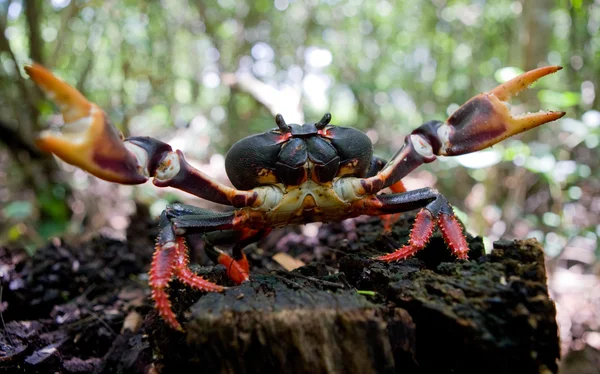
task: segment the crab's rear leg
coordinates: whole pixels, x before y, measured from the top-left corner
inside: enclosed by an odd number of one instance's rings
[[[237,284],[240,284],[249,279],[249,265],[248,260],[243,250],[251,244],[265,237],[272,230],[268,229],[257,229],[244,228],[237,230],[231,230],[207,233],[203,236],[204,248],[207,255],[216,263],[226,266],[228,278]],[[219,246],[231,247],[231,255],[220,249]]]
[[[34,64],[24,68],[31,78],[59,107],[65,122],[60,131],[46,131],[41,134],[36,143],[44,151],[51,152],[68,163],[79,167],[95,176],[105,180],[123,184],[138,184],[146,182],[150,178],[154,178],[153,183],[160,187],[173,187],[217,203],[239,207],[260,203],[260,199],[255,192],[238,190],[219,183],[193,167],[186,161],[180,151],[174,152],[168,144],[148,137],[133,137],[124,140],[102,109],[88,100],[77,90],[55,76],[40,65]]]
[[[421,208],[417,215],[410,234],[408,243],[392,253],[376,258],[385,261],[392,261],[404,259],[413,255],[420,250],[424,248],[430,239],[436,226],[440,228],[444,240],[455,256],[461,259],[467,259],[469,249],[461,226],[455,216],[451,206],[443,195],[431,188],[423,188],[403,193],[372,196],[363,202],[366,215],[377,215],[403,212]]]
[[[438,121],[430,121],[420,126],[407,137],[403,146],[377,175],[360,180],[354,191],[357,195],[373,194],[396,183],[421,164],[432,162],[440,155],[449,156],[471,153],[493,145],[511,136],[528,130],[564,116],[564,112],[543,111],[515,116],[510,115],[507,101],[543,76],[553,73],[562,68],[555,66],[549,66],[527,72],[499,86],[487,93],[479,94],[468,101],[444,122]]]

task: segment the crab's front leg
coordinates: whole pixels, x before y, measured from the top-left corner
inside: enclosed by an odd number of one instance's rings
[[[420,126],[407,137],[403,146],[377,175],[361,180],[361,186],[355,192],[359,194],[372,194],[396,183],[421,164],[434,161],[438,155],[451,156],[471,153],[491,146],[509,137],[562,117],[566,112],[542,111],[515,116],[510,115],[508,100],[542,77],[560,70],[559,66],[549,66],[527,72],[495,88],[489,92],[477,95],[464,104],[444,122],[438,121],[430,121]]]
[[[375,196],[377,192],[396,183],[421,164],[434,161],[438,155],[450,156],[471,153],[493,145],[511,136],[562,117],[564,112],[543,111],[517,116],[510,115],[507,101],[541,77],[556,72],[562,68],[555,66],[549,66],[527,72],[497,87],[490,92],[477,95],[462,106],[444,122],[438,121],[431,121],[420,126],[407,137],[404,145],[391,160],[377,175],[358,180],[354,185],[354,193],[358,196],[364,196],[367,213],[374,215],[409,210],[413,199],[417,199],[419,203],[413,209],[419,206],[423,208],[417,215],[410,237],[409,244],[389,255],[380,257],[381,260],[391,261],[405,258],[413,254],[426,244],[436,225],[440,227],[444,238],[448,245],[459,258],[466,258],[468,249],[461,225],[455,217],[450,206],[442,196],[427,196],[433,192],[409,192],[403,195],[390,195],[394,197]]]
[[[173,187],[214,202],[238,207],[249,206],[260,203],[260,198],[254,191],[242,191],[223,185],[191,166],[180,151],[174,152],[168,144],[149,137],[135,137],[124,139],[101,108],[89,101],[77,90],[55,76],[41,65],[35,64],[24,68],[31,78],[59,107],[65,122],[60,131],[44,131],[36,141],[39,148],[54,154],[63,160],[105,180],[123,184],[141,184],[152,178],[155,185],[161,187]]]
[[[47,131],[42,133],[36,143],[41,149],[53,153],[63,160],[105,180],[123,184],[140,184],[153,177],[153,183],[160,187],[173,187],[214,202],[237,207],[245,207],[262,203],[262,198],[257,191],[242,191],[223,185],[188,164],[180,151],[174,152],[168,144],[148,137],[134,137],[124,140],[103,111],[95,104],[87,100],[81,93],[58,78],[40,65],[35,64],[24,68],[31,78],[60,108],[65,123],[60,132]],[[204,280],[189,270],[187,249],[183,235],[190,233],[201,233],[223,230],[246,231],[244,214],[242,210],[226,213],[217,213],[177,204],[168,208],[160,220],[160,232],[150,272],[150,284],[157,309],[162,318],[173,328],[181,330],[181,326],[177,321],[171,307],[166,288],[173,277],[194,288],[206,291],[222,291],[223,287]],[[228,264],[228,277],[239,283],[248,279],[248,264],[244,257],[234,258],[222,253],[217,262]]]

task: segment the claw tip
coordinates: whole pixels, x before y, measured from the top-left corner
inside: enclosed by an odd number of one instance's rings
[[[561,118],[566,115],[566,112],[564,111],[550,111],[552,112],[548,112],[551,116],[552,114],[552,118],[546,122],[548,122],[553,121]]]
[[[563,67],[562,66],[554,65],[550,65],[548,66],[547,66],[539,68],[540,69],[545,69],[550,72],[543,75],[550,74],[554,73],[563,69]],[[537,70],[536,68],[535,70]]]
[[[33,78],[33,76],[37,73],[41,73],[46,69],[42,66],[41,65],[34,62],[33,63],[24,65],[23,68],[27,75]]]

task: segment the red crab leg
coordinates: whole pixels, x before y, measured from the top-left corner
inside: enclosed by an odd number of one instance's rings
[[[168,284],[174,276],[183,283],[195,289],[207,292],[222,292],[225,288],[206,280],[192,272],[188,267],[189,263],[189,259],[187,246],[183,237],[178,237],[175,243],[169,242],[163,245],[157,244],[151,267],[149,282],[152,292],[152,297],[155,301],[156,308],[159,314],[168,325],[177,330],[183,331],[183,329],[177,320],[172,308],[166,289]]]
[[[378,257],[377,259],[389,262],[393,261],[402,260],[411,256],[421,249],[425,247],[431,236],[435,227],[435,221],[431,213],[427,209],[422,209],[417,215],[410,234],[408,244],[398,249],[392,253]]]
[[[204,209],[183,204],[172,204],[167,207],[163,220],[169,220],[178,234],[205,233],[203,240],[205,244],[205,251],[214,262],[222,264],[227,268],[227,276],[237,284],[241,284],[249,279],[249,264],[245,255],[241,249],[264,236],[269,230],[256,230],[245,227],[244,221],[248,218],[242,209],[237,214],[229,212],[221,213],[209,211]],[[216,248],[216,245],[233,245],[233,257]]]
[[[230,231],[210,233],[204,237],[206,254],[215,262],[222,264],[227,268],[227,275],[234,283],[239,284],[249,280],[249,262],[242,249],[264,237],[270,233],[271,229],[264,229],[258,230],[246,228],[242,228],[234,231]],[[217,248],[216,245],[224,245],[229,246],[233,243],[232,250],[232,256]]]
[[[413,255],[424,247],[428,243],[436,225],[440,228],[444,240],[455,256],[461,259],[467,259],[469,248],[461,226],[454,214],[452,208],[443,195],[431,188],[424,188],[403,193],[385,195],[375,195],[365,199],[362,203],[363,214],[377,215],[408,211],[423,207],[417,215],[410,234],[408,244],[393,252],[376,258],[385,261],[392,261],[404,259]]]
[[[248,259],[242,249],[251,242],[255,241],[260,237],[262,233],[260,230],[255,230],[246,228],[239,231],[235,234],[239,234],[233,247],[234,258],[224,252],[212,247],[219,252],[217,260],[220,264],[224,265],[227,269],[227,276],[238,285],[249,280],[249,266]]]
[[[240,284],[244,282],[249,280],[249,266],[246,255],[241,251],[241,257],[237,260],[232,257],[219,249],[213,247],[210,249],[216,252],[217,262],[225,266],[227,270],[227,277],[237,284]]]
[[[411,133],[406,139],[404,145],[381,171],[377,175],[360,180],[361,186],[355,192],[360,195],[372,194],[396,183],[421,164],[434,161],[436,156],[443,155],[447,156],[464,154],[477,151],[493,145],[509,137],[562,117],[566,112],[543,111],[515,116],[510,115],[507,101],[543,76],[553,73],[562,68],[557,66],[549,66],[527,72],[499,86],[487,93],[480,94],[474,97],[462,106],[444,122],[432,121],[425,123]]]
[[[222,204],[237,206],[250,206],[255,203],[260,204],[260,199],[254,191],[241,191],[225,186],[192,167],[184,158],[181,152],[173,152],[169,145],[149,137],[136,137],[123,140],[121,134],[112,124],[101,108],[89,101],[77,90],[55,76],[41,65],[34,64],[24,68],[31,78],[59,107],[65,122],[60,131],[46,131],[41,134],[36,143],[42,150],[53,153],[66,162],[79,167],[97,177],[105,180],[123,184],[138,184],[146,182],[150,178],[154,178],[153,183],[160,187],[174,187],[211,201]]]
[[[221,292],[226,288],[208,281],[194,273],[189,268],[189,255],[187,246],[183,237],[178,237],[177,240],[178,250],[179,248],[175,270],[175,277],[183,283],[197,290],[208,292]]]
[[[157,244],[149,274],[149,282],[152,292],[152,297],[155,302],[155,306],[159,314],[166,323],[176,330],[183,331],[183,329],[177,320],[175,315],[171,307],[171,303],[165,289],[170,281],[174,274],[179,250],[176,243],[169,243],[172,245],[166,246],[162,246]]]
[[[157,244],[150,271],[150,285],[159,315],[168,325],[177,330],[183,331],[172,309],[168,294],[166,289],[173,277],[193,288],[208,292],[223,292],[224,287],[213,283],[195,274],[188,268],[189,262],[188,251],[183,235],[190,233],[203,233],[224,230],[243,230],[246,221],[234,212],[218,213],[182,204],[172,204],[162,213],[159,221],[160,233],[158,237]]]

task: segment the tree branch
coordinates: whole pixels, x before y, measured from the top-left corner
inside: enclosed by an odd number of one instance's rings
[[[39,18],[38,18],[41,12],[39,0],[29,0],[25,2],[25,14],[29,31],[30,56],[35,61],[41,64],[44,64],[43,55],[43,43],[41,37]]]
[[[0,139],[7,147],[12,153],[16,153],[22,151],[26,151],[30,159],[40,159],[44,158],[41,152],[31,143],[24,139],[15,126],[10,126],[8,121],[0,120]]]
[[[20,65],[10,45],[9,41],[6,37],[6,24],[0,19],[0,51],[4,51],[9,54],[17,70],[17,83],[23,99],[27,104],[30,115],[29,117],[30,121],[27,121],[21,125],[21,130],[25,133],[32,133],[35,125],[37,122],[37,108],[35,104],[35,100],[32,96],[32,91],[28,88],[24,78],[18,71]]]
[[[257,79],[252,75],[248,73],[229,73],[221,73],[221,78],[223,83],[235,91],[248,93],[257,103],[268,110],[271,114],[284,113],[286,118],[291,122],[304,123],[304,115],[301,102],[302,96],[302,91],[298,89],[290,87],[284,90],[280,90]],[[214,46],[220,51],[222,50],[220,41],[216,36],[217,34],[216,25],[210,21],[206,15],[206,9],[202,2],[195,2],[200,18],[205,26],[205,33],[211,40]],[[220,64],[221,72],[229,70]],[[238,41],[238,44],[243,43],[243,38]],[[235,69],[235,65],[231,66]]]
[[[238,90],[247,93],[251,95],[257,103],[269,110],[271,114],[283,113],[288,122],[300,123],[304,123],[304,115],[301,103],[302,94],[301,90],[290,87],[283,90],[278,89],[257,79],[252,75],[248,73],[223,73],[221,76],[222,82],[234,90]]]
[[[55,66],[58,59],[62,50],[63,45],[66,38],[69,33],[68,26],[70,20],[78,13],[80,9],[79,2],[75,1],[71,1],[67,7],[62,14],[60,27],[58,31],[55,47],[48,62],[47,63],[48,67]]]

